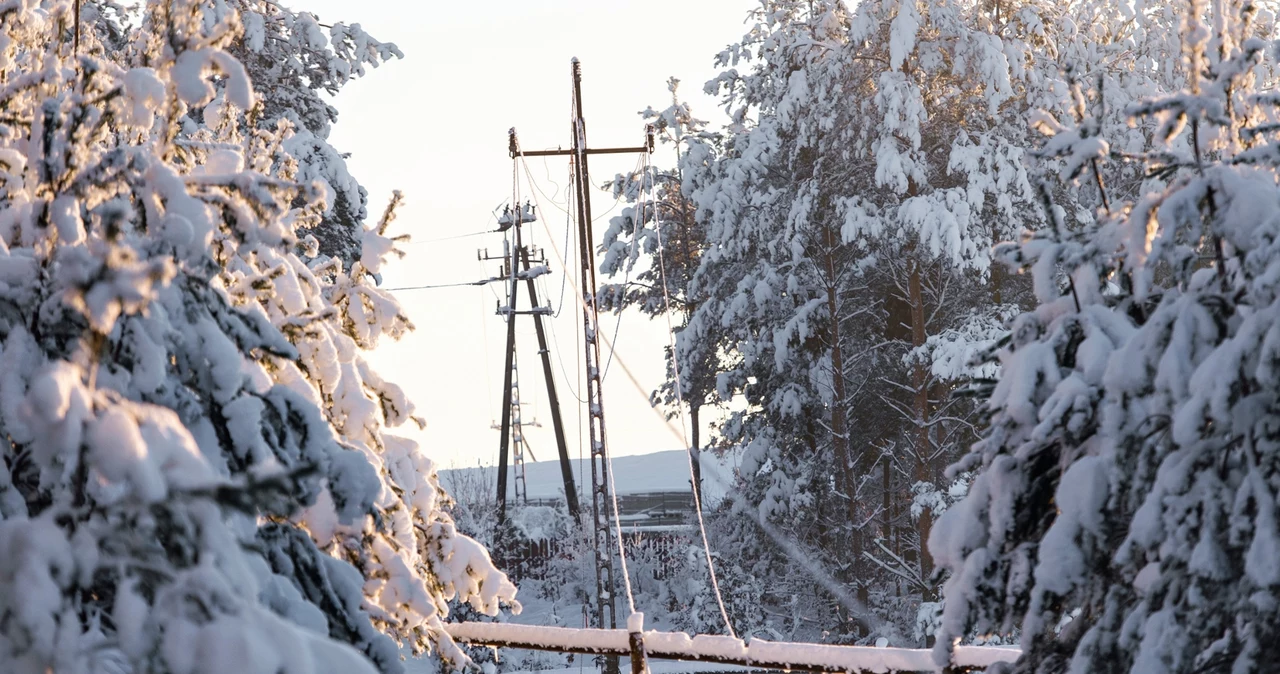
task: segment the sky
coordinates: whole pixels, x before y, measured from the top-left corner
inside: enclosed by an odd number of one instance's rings
[[[669,105],[668,78],[675,75],[696,116],[716,122],[725,119],[702,85],[715,75],[715,54],[742,37],[752,0],[496,0],[482,4],[456,2],[295,0],[293,7],[316,13],[323,22],[357,23],[377,39],[396,43],[406,57],[369,71],[340,92],[334,102],[340,116],[329,141],[349,157],[350,170],[369,192],[370,217],[380,215],[394,188],[404,191],[406,200],[392,231],[412,235],[407,256],[384,274],[385,288],[469,282],[496,275],[498,262],[477,262],[477,248],[501,254],[501,235],[463,236],[496,228],[492,209],[512,198],[513,164],[507,153],[507,129],[515,127],[525,150],[568,147],[572,57],[582,61],[584,110],[589,146],[635,146],[643,144],[642,109]],[[399,342],[381,345],[370,359],[383,376],[401,385],[426,421],[426,430],[400,429],[421,442],[442,469],[497,462],[504,354],[505,324],[494,312],[502,286],[486,286],[396,292],[417,330]],[[641,387],[634,386],[615,363],[605,374],[604,403],[610,452],[616,457],[679,448],[683,444],[648,406],[647,396],[663,379],[662,350],[669,340],[665,321],[626,311],[621,317],[601,315],[601,330],[618,335],[616,357],[634,373]],[[559,317],[551,321],[553,364],[572,457],[582,452],[580,407],[581,314],[568,287]],[[553,308],[560,307],[563,278],[552,249],[564,247],[566,159],[528,159],[542,216],[556,241],[539,224],[525,229],[544,250],[554,273],[542,279]],[[535,458],[555,459],[555,443],[532,321],[523,316],[516,326],[523,418],[543,424],[525,431]],[[595,185],[635,167],[636,156],[593,156],[589,168]],[[596,241],[603,235],[615,199],[597,190],[592,199]],[[674,150],[660,147],[654,163],[671,165]]]

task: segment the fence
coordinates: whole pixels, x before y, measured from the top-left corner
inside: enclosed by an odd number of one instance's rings
[[[692,637],[680,632],[643,631],[643,614],[635,614],[628,621],[628,629],[580,629],[487,623],[456,623],[446,625],[446,630],[455,640],[473,645],[609,656],[624,656],[630,658],[632,674],[642,674],[647,671],[646,659],[651,658],[739,665],[762,669],[860,674],[885,674],[934,673],[938,671],[931,650],[762,641],[754,638],[747,642],[732,637],[701,635]],[[1017,648],[960,646],[955,648],[951,664],[942,670],[947,674],[958,674],[986,668],[998,662],[1013,662],[1021,654]]]
[[[657,530],[623,526],[622,537],[629,558],[633,555],[642,555],[652,559],[655,563],[651,570],[654,580],[666,579],[675,567],[679,556],[693,540],[697,530],[687,527],[668,526]],[[529,578],[540,578],[549,560],[556,558],[566,558],[575,553],[570,542],[546,538],[535,540],[523,540],[501,543],[490,550],[495,564],[507,574],[516,583]]]

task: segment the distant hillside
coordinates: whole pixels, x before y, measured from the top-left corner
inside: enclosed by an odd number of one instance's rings
[[[615,485],[619,496],[661,492],[687,492],[691,491],[689,463],[684,450],[670,450],[643,455],[612,458]],[[490,499],[497,481],[497,467],[476,467],[439,470],[442,487],[457,499],[465,500],[479,488]],[[527,496],[531,499],[551,499],[560,497],[563,491],[563,482],[558,461],[526,462]],[[709,453],[702,453],[704,499],[711,505],[722,499],[735,474],[735,456],[726,456],[720,459]],[[590,483],[590,463],[574,459],[571,464],[579,494],[583,493]],[[508,469],[509,490],[515,470]]]

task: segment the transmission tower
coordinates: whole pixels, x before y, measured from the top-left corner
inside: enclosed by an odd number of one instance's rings
[[[646,145],[638,147],[612,148],[588,148],[582,105],[581,70],[577,58],[572,60],[573,101],[572,142],[570,150],[520,151],[513,129],[509,147],[513,157],[568,156],[572,158],[576,203],[583,310],[584,354],[592,484],[593,545],[597,595],[597,627],[611,629],[617,628],[613,561],[614,535],[611,524],[607,442],[601,375],[601,346],[599,340],[595,248],[592,227],[588,157],[594,154],[652,153],[653,147],[652,129],[647,129]],[[605,674],[618,674],[618,663],[616,655],[605,658]]]

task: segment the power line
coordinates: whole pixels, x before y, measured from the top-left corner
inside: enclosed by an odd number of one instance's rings
[[[655,217],[655,228],[659,261],[660,279],[663,293],[664,309],[676,387],[677,408],[680,419],[680,432],[688,460],[696,513],[707,566],[714,593],[727,631],[731,637],[736,637],[728,616],[717,578],[709,545],[703,514],[698,478],[700,471],[695,471],[694,461],[689,441],[684,434],[685,429],[682,379],[680,375],[679,361],[671,318],[671,304],[668,289],[668,282],[665,264],[664,249],[661,233],[661,225]],[[656,192],[654,201],[656,207]]]
[[[498,232],[501,230],[486,230],[482,231],[457,235],[417,241],[410,241],[405,245],[418,245],[441,242],[486,235]]]
[[[396,292],[416,290],[439,289],[463,287],[482,286],[489,284],[493,279],[478,280],[480,281],[446,284],[438,284],[415,286],[392,288],[383,289],[388,292]]]
[[[678,408],[681,422],[678,432],[672,425],[669,419],[663,418],[666,427],[678,436],[685,447],[692,481],[694,476],[692,455],[687,450],[689,444],[684,428],[683,397],[682,384],[675,352],[674,333],[670,319],[671,305],[667,285],[663,244],[659,224],[655,220],[662,288],[675,376]],[[714,594],[727,631],[732,636],[736,636],[728,616],[714,567],[706,531],[698,485],[692,484],[701,541]],[[634,610],[624,548],[621,543],[621,524],[619,519],[613,470],[608,471],[615,524],[619,532],[619,553],[629,602]],[[616,354],[616,341],[621,321],[620,313],[613,341],[598,335],[609,346],[609,358],[604,371],[605,375]],[[620,366],[636,390],[643,396],[645,391],[620,356],[616,356]],[[639,202],[642,218],[644,205],[649,204],[656,210],[656,195],[650,196],[648,187],[643,183],[644,193]],[[581,292],[575,285],[575,295],[582,308],[587,308]],[[649,166],[646,155],[639,160],[639,167],[647,173]],[[640,224],[637,220],[632,233],[634,247],[638,238]],[[552,250],[563,266],[564,258],[556,248],[552,238]],[[526,177],[531,180],[529,171],[526,162],[525,167]],[[623,278],[630,278],[628,268]],[[650,407],[657,414],[656,408]]]
[[[486,410],[491,413],[491,426],[494,422],[492,406],[493,399],[492,388],[491,367],[488,347],[489,343],[487,332],[487,317],[483,302],[480,306],[480,313],[479,313],[482,331],[485,374],[486,390]],[[483,272],[483,263],[479,263]]]
[[[404,245],[417,245],[447,241],[473,237],[503,231],[499,229],[495,229],[441,237],[424,240],[410,240]],[[501,202],[492,209],[490,219],[495,221],[497,218],[496,213],[498,208],[502,206]]]
[[[594,480],[595,476],[595,457],[598,451],[602,453],[602,467],[607,476],[604,492],[613,492],[609,494],[612,507],[612,518],[617,534],[616,541],[627,600],[631,614],[635,613],[634,595],[631,585],[625,551],[622,541],[622,529],[619,515],[615,488],[613,484],[613,470],[611,458],[607,453],[603,453],[604,437],[603,431],[598,441],[592,431],[591,438],[592,446],[593,490],[597,488]],[[609,608],[610,623],[614,622],[613,595],[613,587],[602,589],[598,596],[601,625],[604,626],[604,609]],[[601,563],[602,558],[608,579],[612,580],[611,562],[607,555],[602,557],[602,551],[597,547],[596,551],[597,559],[597,583],[600,583]],[[590,327],[591,317],[594,313],[587,303],[583,295],[583,290],[573,284],[577,302],[584,312]],[[595,403],[591,399],[591,385],[588,381],[586,388],[588,396],[588,419],[601,419],[602,405],[591,409]],[[550,244],[562,268],[569,269],[563,257],[557,248],[545,221],[542,221],[543,227],[547,232]],[[591,367],[599,368],[598,361],[593,367],[589,362],[588,377],[596,376],[596,397],[603,393],[598,369],[593,373]],[[513,156],[517,157],[524,166],[527,180],[531,173],[528,168],[524,153],[519,151],[519,147],[513,147]],[[608,343],[608,338],[599,332],[597,317],[591,339],[598,339]],[[598,547],[600,542],[598,530],[602,526],[606,527],[605,540],[609,539],[607,528],[600,520],[596,519],[597,534],[595,541]],[[578,195],[580,200],[590,198],[584,186],[580,186]],[[593,513],[598,518],[600,514],[598,510],[597,495],[593,495]],[[594,251],[586,250],[585,244],[579,247],[584,249],[584,254],[594,254]],[[579,221],[584,224],[592,221],[589,217],[584,217]],[[582,140],[580,135],[575,145],[581,147]],[[577,125],[578,133],[583,133],[580,121]],[[596,342],[596,358],[599,358],[598,342]],[[606,666],[606,671],[617,669]],[[586,280],[586,274],[584,270],[584,283]],[[579,167],[580,172],[584,167]],[[583,151],[579,150],[579,156]]]
[[[558,344],[558,338],[554,328],[554,321],[549,321],[550,331],[554,348],[561,372],[566,382],[566,386],[573,397],[581,404],[587,403],[574,388],[574,386],[580,387],[579,376],[574,377],[573,386],[569,386],[569,379],[567,373],[567,369],[564,364],[561,351]]]
[[[566,280],[570,270],[566,268],[563,272],[559,298],[556,308],[551,317],[558,318],[563,308],[566,288]],[[564,249],[568,250],[570,234],[572,230],[572,214],[567,210],[559,206],[555,201],[550,202],[566,215],[564,245]],[[525,163],[525,176],[537,203],[536,194],[542,194],[544,198],[550,199],[533,178]],[[566,195],[566,203],[573,198],[573,182],[571,178],[565,189]],[[542,280],[544,293],[550,303],[550,291]],[[546,161],[544,157],[544,166],[549,180],[554,186],[556,183],[550,177],[549,169],[546,169]],[[560,191],[557,185],[556,194]],[[550,238],[550,231],[548,227],[548,235]],[[539,210],[542,210],[539,202]]]
[[[601,368],[601,340],[610,344],[612,361],[612,341],[600,332],[594,242],[590,200],[592,184],[586,158],[593,153],[651,153],[653,149],[653,133],[651,128],[646,130],[647,142],[643,147],[613,148],[588,148],[582,104],[581,74],[579,61],[575,58],[572,63],[573,87],[572,124],[574,136],[572,150],[552,150],[531,152],[528,156],[570,156],[573,162],[580,258],[581,284],[574,296],[583,309],[585,381],[592,464],[592,504],[594,531],[594,550],[598,614],[597,621],[601,627],[615,628],[616,624],[615,584],[610,539],[615,538],[629,613],[628,622],[633,648],[642,648],[640,629],[631,618],[643,618],[637,614],[619,510],[614,471],[607,447]],[[525,165],[526,179],[533,183],[524,152],[520,148],[512,130],[510,148],[511,156]],[[604,670],[607,674],[617,674],[617,658],[606,658]],[[606,217],[621,203],[624,190],[619,190],[612,209],[599,217]],[[552,238],[548,241],[565,269],[564,261]]]
[[[624,267],[623,292],[625,297],[626,288],[629,282],[630,271],[637,252],[639,237],[639,230],[643,223],[647,196],[646,191],[642,190],[637,206],[639,210],[639,220],[634,220],[632,235],[632,249],[628,256],[627,263]],[[617,317],[613,339],[610,345],[609,355],[601,375],[602,380],[606,378],[614,357],[625,307],[623,302],[616,312]],[[647,164],[646,159],[647,155],[642,155],[637,161],[636,169],[632,174],[640,172]],[[642,181],[641,186],[645,186]]]
[[[821,561],[804,552],[797,543],[751,509],[741,511],[772,540],[784,550],[792,560],[809,573],[817,583],[829,592],[852,613],[858,614],[874,625],[880,622],[864,603],[848,593],[825,568]],[[656,406],[646,405],[670,434],[687,446],[688,442],[682,425],[679,429]],[[616,358],[623,373],[637,393],[648,402],[649,396],[622,356],[618,354]],[[576,283],[569,281],[579,306],[586,310],[585,300]],[[705,523],[700,519],[700,527],[703,537],[704,552],[709,556],[709,545],[705,536]],[[556,248],[552,239],[552,251],[561,265],[567,267],[565,259]],[[733,633],[731,626],[727,622],[717,583],[716,589],[728,630]],[[711,472],[711,478],[728,488],[718,474]],[[600,333],[599,338],[608,345],[608,337]],[[551,232],[544,221],[543,226],[550,238]],[[673,331],[669,329],[670,341],[674,343]],[[580,436],[580,465],[583,460]],[[700,499],[696,506],[701,515]],[[660,252],[660,266],[665,264]],[[663,250],[659,239],[659,251]],[[670,301],[667,297],[668,313]],[[529,170],[525,165],[526,176]],[[522,154],[521,161],[525,161]]]

